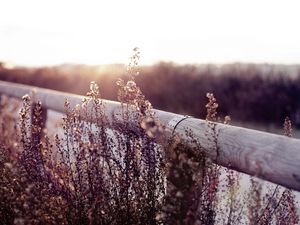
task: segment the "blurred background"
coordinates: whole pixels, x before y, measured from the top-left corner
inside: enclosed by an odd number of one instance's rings
[[[117,92],[115,82],[120,77],[126,78],[126,67],[133,48],[137,46],[141,49],[140,70],[137,82],[146,96],[156,108],[202,118],[206,115],[206,92],[213,92],[219,104],[219,116],[231,115],[233,124],[279,133],[283,133],[281,127],[286,116],[290,117],[294,125],[296,137],[300,126],[300,32],[298,24],[300,20],[299,8],[300,2],[289,0],[268,1],[264,0],[241,1],[235,0],[221,1],[173,1],[143,0],[127,1],[57,0],[47,1],[30,0],[24,1],[12,0],[1,3],[0,16],[0,79],[85,95],[91,81],[98,81],[103,98],[116,100]]]

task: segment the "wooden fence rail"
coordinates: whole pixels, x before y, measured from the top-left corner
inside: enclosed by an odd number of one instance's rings
[[[210,128],[205,120],[198,119],[189,117],[187,118],[180,115],[159,110],[154,110],[156,115],[162,123],[171,128],[176,124],[175,131],[188,141],[186,130],[188,129],[193,133],[212,160],[216,159],[214,150],[210,147],[214,144],[218,146],[218,155],[216,163],[250,175],[253,175],[263,179],[295,190],[300,191],[300,140],[296,139],[264,132],[216,123],[215,130],[217,134],[216,142],[208,137]],[[65,112],[64,105],[65,99],[69,99],[71,108],[82,102],[83,96],[82,96],[24,85],[0,81],[0,93],[9,96],[21,99],[26,94],[34,93],[34,99],[42,102],[44,108],[63,113]],[[118,112],[120,112],[121,106],[119,102],[103,100],[106,107],[106,113],[109,120],[113,120]],[[193,146],[195,142],[187,141],[187,145]]]

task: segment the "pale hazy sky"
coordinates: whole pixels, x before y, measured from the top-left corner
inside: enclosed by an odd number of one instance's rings
[[[141,50],[141,63],[152,63],[161,60],[174,61],[180,63],[208,63],[246,62],[271,63],[300,63],[300,1],[282,0],[214,0],[196,1],[186,0],[182,1],[154,0],[108,0],[104,1],[96,0],[0,0],[0,60],[23,65],[47,65],[65,63],[78,63],[97,64],[118,62],[127,63],[133,47],[138,46]]]

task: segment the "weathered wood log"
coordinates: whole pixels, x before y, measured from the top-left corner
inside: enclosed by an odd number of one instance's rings
[[[216,123],[213,127],[204,120],[193,118],[187,118],[182,120],[183,116],[176,114],[158,110],[154,110],[156,115],[162,123],[167,126],[173,124],[170,128],[175,127],[177,133],[185,139],[188,146],[193,147],[194,142],[189,140],[189,136],[186,131],[187,129],[193,134],[209,157],[218,164],[223,166],[232,168],[238,171],[251,175],[300,191],[300,140],[264,132]],[[71,107],[82,102],[83,96],[23,85],[0,81],[0,93],[21,99],[23,95],[29,94],[34,90],[35,99],[41,101],[44,107],[58,112],[65,113],[64,105],[65,99],[68,99]],[[110,121],[116,118],[116,114],[120,113],[121,105],[119,102],[104,100],[106,113]],[[174,127],[174,120],[176,123]]]

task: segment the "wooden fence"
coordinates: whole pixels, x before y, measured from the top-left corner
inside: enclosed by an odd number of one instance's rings
[[[195,134],[208,156],[215,160],[215,152],[211,149],[212,144],[218,145],[218,155],[216,163],[223,166],[232,168],[237,171],[256,176],[263,179],[295,190],[300,191],[300,140],[279,135],[217,123],[215,125],[215,130],[217,137],[215,144],[208,136],[208,132],[211,128],[205,120],[197,119],[159,110],[153,110],[161,122],[188,141],[186,130],[188,129]],[[26,94],[33,95],[34,99],[41,101],[44,108],[53,110],[61,113],[65,113],[64,103],[67,98],[70,102],[71,108],[82,102],[83,96],[82,96],[24,85],[0,81],[0,94],[2,94],[20,99]],[[113,120],[117,115],[121,108],[121,104],[119,102],[103,100],[106,107],[106,113],[109,120]],[[195,142],[189,141],[186,145],[193,146]]]

